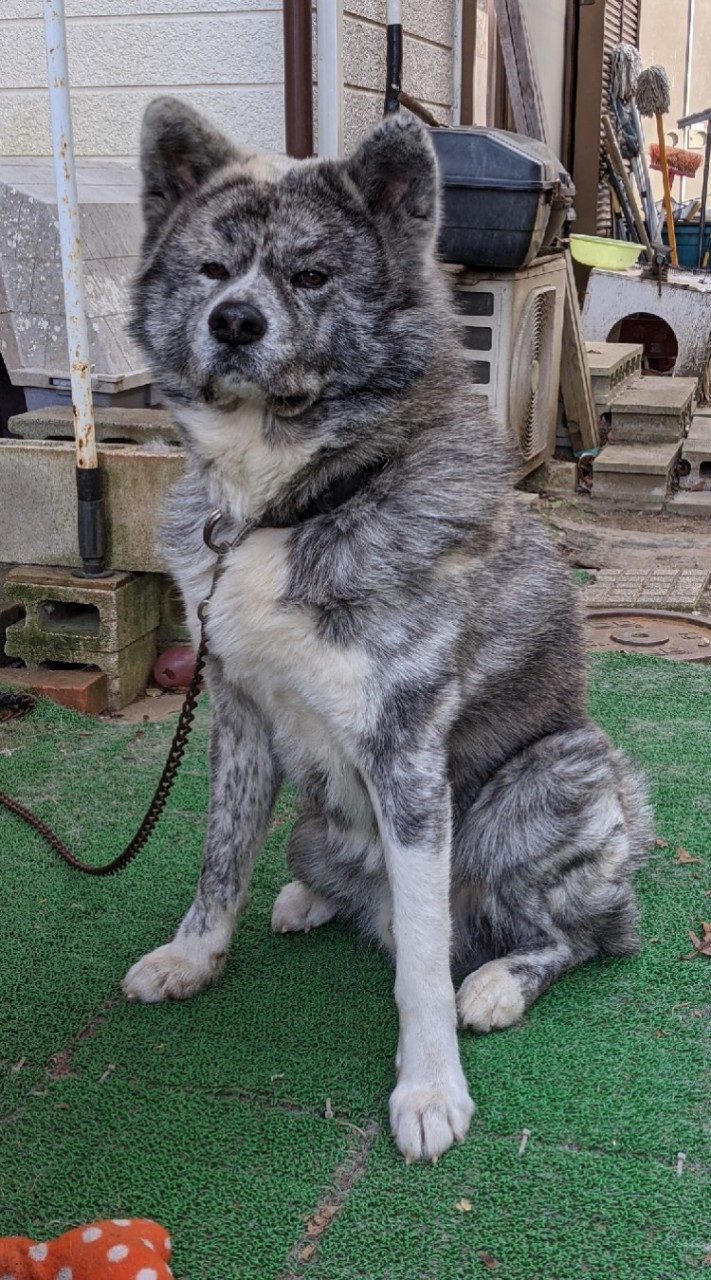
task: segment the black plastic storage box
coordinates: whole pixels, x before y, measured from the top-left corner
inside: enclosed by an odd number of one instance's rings
[[[443,205],[439,252],[444,261],[477,268],[516,269],[528,264],[557,236],[566,218],[572,218],[573,183],[553,152],[544,144],[514,133],[496,129],[443,127],[430,130],[443,182]]]

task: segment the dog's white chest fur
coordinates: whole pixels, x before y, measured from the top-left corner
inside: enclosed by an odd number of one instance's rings
[[[311,611],[285,601],[289,577],[287,530],[266,529],[253,532],[241,547],[229,554],[210,605],[208,635],[210,651],[221,660],[227,680],[242,687],[263,709],[272,725],[277,751],[287,772],[296,780],[315,767],[325,774],[348,771],[348,758],[355,758],[357,740],[366,727],[368,696],[368,661],[358,647],[340,648],[319,638]]]

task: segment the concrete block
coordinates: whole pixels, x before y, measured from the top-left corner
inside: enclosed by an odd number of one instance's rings
[[[143,445],[150,444],[157,440],[162,440],[169,444],[180,444],[179,434],[167,411],[157,409],[112,407],[94,409],[94,423],[97,442],[106,443],[133,443]],[[48,440],[74,440],[72,405],[59,405],[46,407],[15,415],[9,419],[8,428],[13,435],[23,439]]]
[[[636,445],[607,445],[596,459],[594,465],[593,497],[626,509],[661,510],[667,495],[674,467],[681,450],[681,441],[648,446]]]
[[[610,405],[611,421],[610,443],[655,443],[681,440],[688,429],[691,419],[697,380],[690,378],[665,378],[658,375],[637,379],[622,388],[614,397]]]
[[[52,441],[0,440],[0,561],[28,564],[80,567],[76,522],[75,450],[72,444]],[[103,474],[107,520],[107,564],[115,571],[160,572],[166,568],[157,541],[157,528],[166,494],[185,469],[182,451],[176,448],[98,444],[98,459]]]
[[[155,632],[159,622],[159,579],[157,575],[120,573],[91,580],[76,578],[68,569],[22,566],[11,570],[6,579],[5,590],[10,599],[23,606],[25,613],[24,621],[8,630],[7,654],[35,663],[47,660],[75,663],[89,663],[96,653],[110,654],[121,650],[149,632]]]
[[[159,578],[155,575],[113,574],[106,578],[90,580],[76,578],[66,569],[23,566],[11,570],[6,580],[6,594],[25,609],[25,618],[6,629],[5,652],[8,657],[20,658],[32,669],[44,663],[61,663],[96,667],[106,676],[108,705],[111,710],[120,710],[134,699],[146,686],[157,652],[157,629],[159,618]]]
[[[697,492],[680,491],[671,496],[666,505],[666,509],[669,513],[684,516],[700,516],[711,522],[711,491],[706,490]]]
[[[575,494],[577,482],[577,466],[575,462],[558,459],[551,459],[538,467],[525,478],[524,485],[527,490],[532,490],[537,493],[560,494],[570,496]]]
[[[598,414],[606,413],[614,394],[633,378],[641,376],[643,348],[641,344],[596,342],[586,342],[586,347],[592,382],[593,393]]]
[[[682,450],[682,456],[690,465],[688,480],[689,485],[697,482],[701,479],[702,467],[707,477],[711,469],[711,416],[697,410],[693,417],[688,436],[684,442]]]
[[[0,688],[32,692],[78,712],[89,715],[97,715],[107,710],[109,703],[108,679],[101,671],[65,670],[52,670],[41,668],[3,668],[0,672]]]

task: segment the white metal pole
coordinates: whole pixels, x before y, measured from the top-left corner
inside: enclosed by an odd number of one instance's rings
[[[692,63],[694,44],[695,0],[688,0],[686,40],[686,52],[683,95],[683,104],[682,119],[690,114],[692,70]],[[684,204],[686,191],[686,179],[682,176],[680,182],[680,202]],[[684,128],[683,143],[684,148],[688,148],[690,131],[688,125]]]
[[[318,125],[318,155],[325,158],[338,158],[343,152],[343,0],[317,0],[317,43],[318,99],[317,113]]]
[[[65,301],[65,310],[78,469],[95,469],[98,465],[94,429],[90,353],[85,307],[79,212],[73,145],[65,25],[64,0],[43,0],[51,125]]]
[[[455,0],[454,5],[453,21],[454,27],[452,57],[452,73],[453,77],[452,100],[452,125],[461,126],[462,69],[463,0]]]

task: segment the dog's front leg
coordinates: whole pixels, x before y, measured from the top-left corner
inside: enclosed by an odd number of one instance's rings
[[[429,753],[416,760],[396,761],[391,768],[376,766],[371,794],[377,815],[391,889],[396,968],[395,991],[400,1023],[397,1063],[398,1082],[390,1101],[391,1126],[397,1145],[407,1160],[433,1160],[466,1135],[474,1108],[460,1062],[456,1030],[456,1006],[450,970],[450,875],[451,805],[444,761]]]
[[[246,906],[248,885],[252,866],[263,840],[280,779],[271,749],[269,729],[257,706],[219,678],[216,664],[210,664],[211,712],[210,756],[211,788],[209,814],[201,873],[196,896],[173,941],[147,954],[129,970],[122,985],[128,999],[147,1002],[191,997],[211,984],[223,969],[237,919]]]

